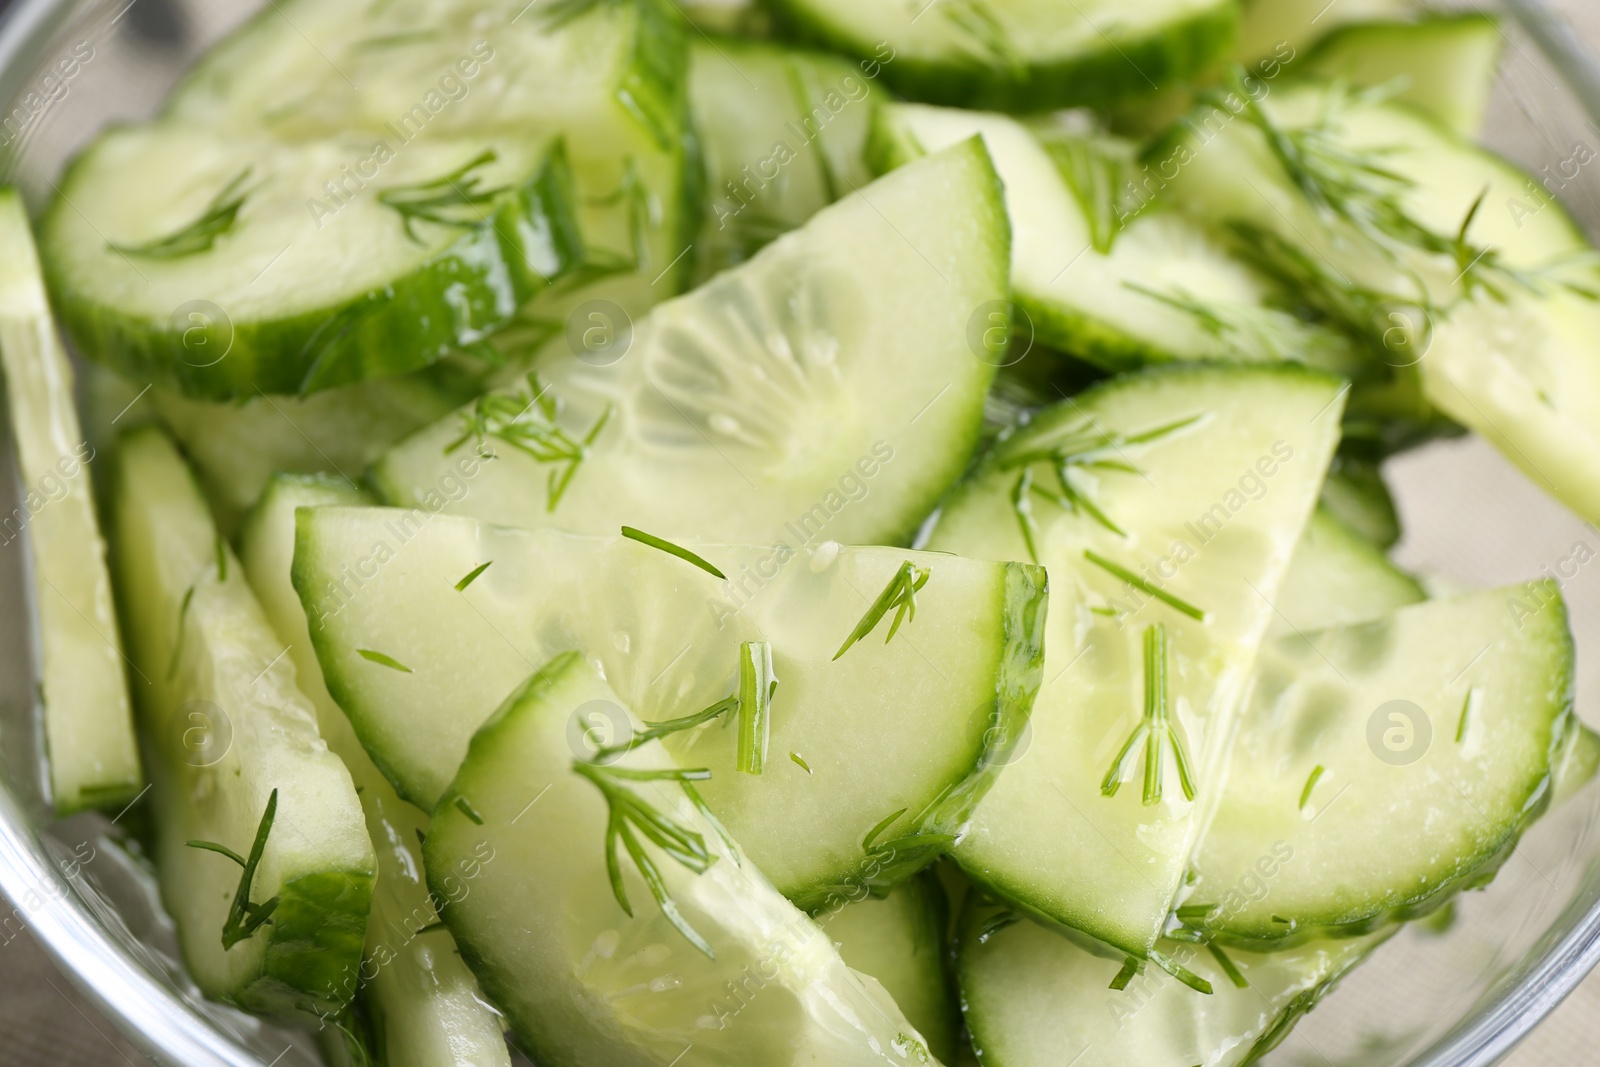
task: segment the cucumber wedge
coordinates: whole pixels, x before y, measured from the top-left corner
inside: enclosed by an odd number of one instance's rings
[[[1162,941],[1163,948],[1212,989],[1206,996],[1152,967],[1131,978],[1122,989],[1110,988],[1122,964],[1096,955],[998,905],[975,897],[963,914],[957,964],[967,1024],[984,1063],[993,1067],[1120,1067],[1238,1067],[1253,1063],[1283,1040],[1299,1017],[1312,1010],[1338,979],[1393,933],[1392,929],[1358,938],[1319,941],[1275,953],[1228,952],[1226,956],[1248,986],[1240,988],[1205,946]]]
[[[1560,804],[1594,780],[1600,773],[1600,734],[1581,722],[1574,720],[1567,731],[1568,738],[1563,753],[1553,766],[1552,805]]]
[[[1271,638],[1370,621],[1388,614],[1401,607],[1428,599],[1417,580],[1391,564],[1381,549],[1341,522],[1326,506],[1320,506],[1305,529],[1274,603],[1275,615],[1268,632]]]
[[[624,782],[619,788],[701,846],[706,867],[698,875],[642,836],[607,874],[608,842],[618,806],[576,770],[570,730],[576,709],[609,706],[628,725],[637,726],[593,665],[577,653],[566,653],[531,676],[477,734],[452,786],[435,812],[424,850],[428,879],[452,934],[527,1053],[547,1067],[605,1064],[627,1067],[836,1064],[853,1066],[932,1063],[916,1032],[877,983],[853,974],[814,923],[788,903],[671,781]],[[660,744],[650,742],[599,772],[676,773],[676,766]],[[654,894],[640,873],[646,863],[657,874]],[[675,908],[670,917],[656,901],[663,898]],[[631,917],[616,898],[625,891]],[[685,927],[704,943],[691,944]]]
[[[23,500],[2,523],[6,543],[27,531],[39,631],[40,687],[51,799],[59,816],[92,807],[127,804],[139,792],[143,781],[123,663],[120,638],[88,467],[96,452],[82,433],[74,404],[72,368],[56,334],[25,209],[16,190],[0,187],[0,351]]]
[[[1269,306],[1273,287],[1183,216],[1153,207],[1115,203],[1125,185],[1139,177],[1130,166],[1079,167],[1086,157],[1133,156],[1100,138],[1056,135],[1043,144],[1026,126],[1008,116],[918,105],[882,105],[875,114],[870,155],[883,170],[981,134],[1001,176],[1013,224],[1012,275],[1015,298],[1038,341],[1114,371],[1153,362],[1213,359],[1237,361],[1293,360],[1348,374],[1362,370],[1366,359],[1341,337]]]
[[[831,206],[736,269],[657,309],[634,327],[630,348],[600,358],[576,358],[564,343],[545,353],[524,389],[494,394],[400,443],[374,466],[372,478],[387,503],[424,507],[466,457],[493,454],[450,510],[495,522],[609,535],[626,523],[663,537],[720,541],[835,540],[845,543],[896,543],[908,539],[966,464],[979,436],[985,393],[1004,354],[985,345],[986,314],[1005,305],[1009,257],[1008,225],[997,177],[981,142],[974,139],[894,172]]]
[[[986,795],[953,855],[972,879],[1043,921],[1082,932],[1141,959],[1151,951],[1183,879],[1189,854],[1221,791],[1227,744],[1256,650],[1274,614],[1271,606],[1307,519],[1338,434],[1342,388],[1337,379],[1287,364],[1247,367],[1176,367],[1112,379],[1038,415],[1003,440],[946,502],[928,545],[987,559],[1038,558],[1050,572],[1051,597],[1043,684],[1034,708],[1031,745]],[[1145,661],[1164,665],[1171,727],[1163,728],[1159,709],[1146,715]],[[1142,789],[1137,778],[1144,761],[1143,731],[1162,738]],[[1188,769],[1189,792],[1172,763]],[[1169,652],[1150,646],[1164,634]]]
[[[773,0],[774,15],[793,34],[815,40],[855,58],[880,62],[884,81],[907,98],[939,104],[1018,112],[1041,111],[1084,105],[1104,106],[1130,98],[1143,98],[1184,83],[1223,57],[1232,43],[1240,15],[1232,0],[1080,0],[1067,8],[1046,0],[958,0],[927,7],[888,0]]]
[[[878,980],[922,1036],[931,1054],[942,1063],[952,1063],[958,1046],[959,1010],[945,972],[944,947],[950,919],[944,891],[933,871],[925,871],[894,888],[886,897],[868,897],[816,918],[849,967]]]
[[[188,973],[207,996],[271,1016],[338,1015],[350,1001],[372,899],[375,860],[350,775],[319,736],[315,711],[295,685],[295,673],[227,545],[217,534],[193,478],[164,432],[148,427],[125,437],[116,454],[114,572],[133,671],[133,686],[154,817],[154,856],[162,899],[172,918]],[[185,843],[207,841],[245,856],[266,825],[265,846],[247,890],[252,910],[277,902],[264,926],[234,905],[242,871],[226,857]],[[252,924],[254,934],[225,946],[226,930]]]
[[[863,155],[871,112],[872,79],[854,64],[839,58],[761,43],[705,40],[691,47],[689,92],[691,112],[702,162],[705,199],[700,237],[696,244],[696,276],[701,281],[748,258],[778,236],[801,225],[822,208],[871,180]]]
[[[354,481],[378,455],[397,440],[455,409],[477,391],[471,381],[433,369],[427,372],[367,382],[300,397],[258,395],[233,405],[194,400],[172,390],[152,389],[150,399],[193,465],[220,526],[230,533],[268,487],[273,475],[280,472],[337,474]]]
[[[1326,35],[1304,59],[1304,71],[1328,80],[1342,78],[1357,86],[1395,85],[1394,99],[1429,112],[1462,137],[1475,138],[1481,131],[1505,38],[1495,17],[1476,12],[1430,16],[1407,22],[1367,22],[1344,25]]]
[[[1273,947],[1327,934],[1348,937],[1433,910],[1455,890],[1484,885],[1514,848],[1521,831],[1548,805],[1553,765],[1563,752],[1572,706],[1573,649],[1564,606],[1553,582],[1541,582],[1405,607],[1375,622],[1282,639],[1265,649],[1220,806],[1194,860],[1196,879],[1185,905],[1190,925],[1233,943]],[[1236,888],[1275,841],[1293,849],[1261,900]],[[1414,842],[1425,836],[1429,847],[1373,847],[1380,841]]]
[[[360,998],[360,1008],[371,1025],[382,1062],[391,1067],[431,1067],[443,1063],[484,1067],[510,1067],[500,1017],[483,1002],[479,985],[460,957],[448,932],[437,927],[437,912],[423,877],[419,835],[427,829],[428,816],[400,798],[363,750],[346,717],[328,693],[312,646],[304,612],[290,580],[297,508],[366,504],[365,494],[335,477],[279,475],[271,480],[241,533],[241,556],[245,574],[280,639],[287,642],[300,687],[315,707],[322,736],[348,769],[358,791],[369,837],[377,849],[376,877],[362,969],[343,976],[345,986]]]
[[[260,130],[279,140],[298,141],[358,134],[365,151],[348,159],[353,169],[377,140],[403,155],[419,140],[513,137],[532,142],[561,139],[571,161],[588,259],[571,285],[607,276],[603,295],[634,315],[675,291],[686,277],[684,252],[694,231],[687,196],[686,53],[682,20],[669,0],[569,3],[553,0],[511,5],[492,0],[403,0],[375,5],[366,0],[288,0],[273,3],[205,57],[175,90],[164,116],[223,130]],[[553,317],[559,325],[584,298],[563,290],[540,302],[535,319]]]
[[[302,510],[293,573],[328,685],[374,759],[405,798],[432,807],[459,764],[472,734],[532,663],[575,648],[595,658],[626,702],[651,723],[682,718],[735,693],[742,641],[769,641],[779,686],[772,704],[765,770],[735,774],[736,732],[718,721],[668,739],[675,755],[716,772],[701,791],[773,883],[808,909],[826,905],[838,887],[894,883],[925,863],[942,843],[924,835],[954,833],[1021,733],[1038,681],[1044,593],[1039,569],[882,548],[695,545],[690,549],[731,577],[724,583],[681,558],[634,540],[493,527],[458,517],[387,509]],[[835,654],[906,562],[930,576],[915,595],[917,617],[885,643],[890,618],[836,660]],[[898,812],[899,816],[865,847],[869,832]]]
[[[40,230],[46,266],[64,321],[82,350],[131,378],[212,400],[304,392],[420,369],[508,322],[520,306],[585,258],[563,154],[537,139],[500,137],[430,138],[393,151],[355,134],[291,145],[242,134],[225,138],[194,126],[160,125],[114,129],[72,163]],[[330,208],[322,199],[343,175],[349,175],[343,196]],[[181,181],[169,177],[173,160],[185,162]],[[369,165],[374,177],[362,179],[350,169]]]
[[[1587,340],[1600,326],[1600,276],[1593,247],[1553,197],[1512,165],[1465,142],[1419,112],[1335,86],[1308,84],[1281,90],[1234,113],[1224,105],[1192,115],[1151,151],[1154,157],[1187,160],[1169,191],[1192,215],[1227,225],[1263,260],[1353,333],[1368,338],[1419,381],[1424,397],[1445,414],[1483,435],[1539,484],[1586,519],[1600,518],[1600,439],[1592,429],[1600,415],[1600,364],[1587,356]],[[1334,208],[1315,205],[1269,147],[1268,134],[1314,150],[1324,162],[1312,185],[1325,191],[1354,174],[1354,191],[1336,195]],[[1378,172],[1327,162],[1353,156]]]

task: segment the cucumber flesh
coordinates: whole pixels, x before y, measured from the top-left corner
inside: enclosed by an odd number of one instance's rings
[[[1130,178],[1115,169],[1105,188],[1086,187],[1085,175],[1073,175],[1067,159],[1095,149],[1084,139],[1059,135],[1043,145],[1026,126],[1008,116],[900,103],[879,108],[875,116],[872,153],[879,166],[893,166],[981,134],[1001,175],[1013,224],[1013,286],[1017,302],[1040,342],[1112,370],[1175,360],[1293,360],[1348,374],[1362,370],[1366,359],[1341,337],[1268,306],[1273,288],[1186,218],[1156,207],[1144,210],[1109,202]]]
[[[1562,754],[1553,765],[1552,805],[1560,804],[1590,783],[1600,772],[1600,734],[1581,722],[1574,721],[1568,731],[1568,738]]]
[[[867,833],[894,812],[903,814],[876,839],[883,844],[917,833],[954,833],[999,770],[1025,722],[1038,681],[1045,593],[1038,568],[883,548],[690,545],[732,578],[724,583],[683,560],[633,540],[494,527],[459,517],[389,509],[302,510],[298,519],[294,576],[328,685],[372,756],[405,798],[431,808],[459,764],[472,734],[532,663],[575,648],[594,658],[626,701],[651,723],[679,718],[709,707],[733,693],[742,641],[770,641],[779,687],[773,702],[766,769],[760,774],[735,773],[736,732],[718,721],[668,739],[675,756],[717,772],[701,789],[709,804],[778,888],[811,909],[855,888],[901,880],[931,858],[934,845],[863,852]],[[874,600],[908,560],[930,576],[916,596],[917,615],[889,642],[874,634],[833,658]],[[455,586],[487,563],[463,589]]]
[[[349,771],[358,792],[368,834],[377,851],[377,867],[362,970],[342,976],[346,987],[356,992],[387,1067],[434,1067],[441,1062],[473,1067],[510,1067],[499,1015],[484,1004],[477,981],[461,959],[448,932],[437,928],[437,912],[423,877],[419,836],[429,826],[426,814],[401,799],[365,753],[348,720],[326,690],[302,609],[291,582],[296,508],[364,504],[368,498],[344,480],[326,476],[279,475],[272,478],[241,533],[241,558],[246,576],[280,639],[288,643],[299,686],[315,706],[321,735]]]
[[[1571,713],[1573,652],[1564,606],[1552,582],[1406,606],[1378,621],[1281,639],[1265,648],[1221,803],[1194,860],[1196,878],[1186,906],[1215,909],[1191,925],[1235,943],[1271,947],[1329,933],[1348,936],[1431,911],[1456,890],[1485,883],[1549,800],[1553,762],[1561,753]],[[1294,850],[1273,879],[1270,893],[1258,900],[1236,888],[1275,841]],[[1426,834],[1428,849],[1399,847]]]
[[[1398,511],[1378,463],[1350,451],[1341,451],[1334,459],[1321,494],[1321,506],[1360,537],[1383,549],[1391,548],[1400,540],[1401,532]]]
[[[1391,564],[1381,549],[1341,522],[1326,506],[1320,506],[1302,536],[1274,604],[1276,614],[1267,634],[1272,638],[1365,622],[1384,616],[1399,608],[1428,598],[1417,580]]]
[[[337,474],[343,479],[357,479],[374,459],[402,437],[448,413],[474,395],[472,382],[434,370],[327,390],[307,397],[259,396],[229,405],[191,399],[168,389],[152,389],[151,401],[195,468],[220,526],[230,533],[268,487],[274,473]]]
[[[1342,0],[1330,5],[1324,0],[1242,0],[1242,14],[1233,53],[1236,60],[1248,65],[1271,55],[1286,63],[1293,63],[1301,54],[1343,23],[1352,22],[1402,19],[1414,14],[1418,7],[1416,0]]]
[[[705,199],[700,237],[696,244],[696,277],[702,281],[721,270],[744,261],[776,237],[801,225],[820,209],[871,180],[863,157],[871,108],[872,78],[844,59],[762,43],[706,40],[690,48],[689,98],[704,171]]]
[[[876,60],[888,85],[904,97],[937,104],[1018,112],[1045,111],[1082,105],[1104,106],[1130,98],[1146,98],[1203,72],[1226,53],[1238,26],[1237,4],[1215,0],[1081,0],[1067,10],[1049,0],[964,0],[930,9],[909,8],[895,0],[778,0],[772,5],[776,19],[793,33],[861,60]]]
[[[1600,325],[1600,307],[1593,298],[1600,274],[1589,262],[1594,249],[1566,212],[1523,173],[1408,107],[1351,96],[1336,86],[1305,84],[1275,92],[1255,107],[1280,130],[1303,138],[1307,129],[1342,152],[1365,155],[1410,184],[1389,192],[1415,222],[1445,241],[1458,233],[1477,202],[1510,208],[1473,212],[1465,240],[1484,255],[1465,273],[1452,254],[1423,252],[1417,239],[1376,241],[1312,205],[1282,170],[1256,125],[1218,108],[1200,112],[1152,152],[1156,157],[1187,156],[1189,161],[1168,191],[1193,215],[1249,230],[1250,240],[1289,273],[1300,270],[1309,295],[1346,317],[1351,329],[1377,336],[1420,382],[1424,397],[1445,414],[1483,435],[1545,489],[1586,519],[1600,518],[1600,444],[1591,428],[1600,417],[1600,364],[1586,356],[1586,341]],[[1369,311],[1339,306],[1352,283],[1379,295]]]
[[[1430,113],[1462,137],[1474,138],[1480,135],[1505,38],[1494,16],[1476,13],[1437,15],[1406,22],[1364,22],[1340,26],[1322,38],[1305,59],[1305,70],[1324,79],[1342,78],[1358,86],[1395,85],[1395,99]]]
[[[353,178],[342,204],[319,212],[324,182],[376,152],[369,140],[355,136],[289,145],[249,136],[222,138],[196,127],[164,125],[116,129],[103,136],[72,164],[40,231],[50,280],[65,322],[82,349],[131,378],[214,400],[303,392],[419,369],[509,321],[521,304],[577,266],[583,255],[563,157],[536,139],[493,137],[421,140],[387,156],[376,181]],[[398,206],[440,196],[435,185],[450,182],[451,195],[482,194],[485,199],[427,209],[445,221],[404,214]],[[183,247],[161,243],[215,217],[218,232]],[[182,181],[168,177],[173,159],[185,161]]]
[[[1253,1062],[1284,1038],[1297,1019],[1314,1007],[1339,978],[1393,933],[1392,929],[1362,937],[1319,941],[1272,954],[1232,951],[1226,955],[1249,985],[1238,989],[1205,946],[1163,941],[1162,949],[1211,986],[1212,994],[1204,996],[1152,966],[1132,978],[1123,990],[1108,988],[1122,966],[976,896],[964,912],[957,958],[967,1024],[984,1063],[993,1067],[1124,1067],[1242,1067]]]
[[[934,1058],[946,1064],[954,1060],[958,1043],[959,1011],[945,973],[944,948],[949,917],[944,891],[932,871],[925,871],[894,888],[886,897],[868,897],[816,918],[849,967],[877,979],[921,1035]]]
[[[426,507],[475,446],[498,457],[474,474],[469,491],[444,506],[486,521],[608,535],[625,523],[667,538],[759,542],[832,539],[845,543],[898,543],[908,539],[965,466],[980,434],[984,396],[1005,353],[992,354],[983,341],[984,310],[1005,305],[1009,257],[1008,226],[997,177],[981,142],[973,140],[894,172],[818,213],[808,223],[694,292],[662,305],[634,327],[630,348],[580,360],[563,342],[546,351],[536,366],[540,379],[488,402],[470,407],[402,441],[375,465],[372,478],[387,503]],[[507,442],[523,434],[551,437],[555,426],[566,436],[556,463]],[[859,486],[868,469],[878,470],[863,500]]]
[[[1257,647],[1274,615],[1271,607],[1337,439],[1342,392],[1339,381],[1301,367],[1281,365],[1171,368],[1112,379],[1036,416],[1003,441],[946,502],[928,545],[989,559],[1030,558],[1013,499],[1025,472],[1046,490],[1056,490],[1055,473],[1030,457],[1058,446],[1077,457],[1070,486],[1129,536],[1116,535],[1084,508],[1071,512],[1033,493],[1034,547],[1050,574],[1051,597],[1043,686],[1031,717],[1032,743],[981,802],[969,830],[952,853],[970,877],[1039,919],[1090,935],[1136,957],[1149,953],[1181,884],[1190,851],[1220,792],[1227,742]],[[1142,723],[1144,643],[1158,622],[1170,636],[1170,714],[1188,755],[1196,792],[1190,804],[1172,769],[1172,745],[1162,757],[1165,785],[1147,805],[1139,781],[1130,780],[1109,797],[1101,789],[1123,743]],[[1086,557],[1087,551],[1160,585],[1162,593],[1208,614],[1203,624],[1130,586]],[[1141,444],[1130,439],[1174,424],[1180,427]]]
[[[852,973],[817,926],[776,892],[754,864],[739,856],[671,782],[639,783],[637,796],[702,839],[714,862],[696,875],[648,842],[641,844],[684,922],[707,943],[704,953],[672,926],[626,854],[618,865],[633,916],[623,914],[606,869],[607,803],[595,785],[575,772],[570,730],[574,710],[599,703],[639,728],[594,666],[576,652],[552,660],[516,689],[475,737],[455,780],[435,811],[424,849],[429,885],[444,902],[444,919],[489,995],[504,1009],[522,1048],[547,1067],[602,1063],[624,1067],[695,1067],[741,1063],[875,1065],[930,1063],[924,1044],[879,984]],[[673,769],[675,763],[658,742],[624,755],[614,769],[641,772]]]
[[[41,697],[51,799],[58,815],[131,802],[143,784],[105,549],[96,515],[88,465],[96,453],[81,431],[73,397],[73,371],[55,330],[25,209],[16,190],[0,187],[0,362],[3,366],[18,473],[25,495],[1,525],[7,543],[26,531],[39,621]]]
[[[146,427],[126,437],[116,452],[114,574],[133,673],[133,688],[155,825],[154,859],[163,902],[174,922],[187,971],[205,995],[270,1016],[337,1015],[350,1003],[346,979],[359,968],[374,879],[374,853],[348,771],[319,736],[314,708],[295,686],[295,673],[230,550],[217,534],[192,476],[164,432]],[[184,844],[201,839],[247,854],[275,790],[278,806],[249,895],[253,904],[279,900],[270,922],[229,949],[221,936],[242,872],[225,857]]]

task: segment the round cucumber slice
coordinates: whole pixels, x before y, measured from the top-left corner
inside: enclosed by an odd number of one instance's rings
[[[1146,97],[1183,82],[1220,59],[1231,45],[1238,23],[1237,4],[1215,0],[1082,0],[1066,9],[1048,0],[960,0],[925,6],[890,0],[775,0],[773,13],[794,33],[881,67],[883,80],[905,97],[939,104],[1021,112],[1113,103],[1132,97]]]
[[[1512,851],[1521,832],[1548,805],[1553,762],[1562,751],[1572,705],[1573,650],[1564,606],[1553,582],[1539,582],[1405,607],[1380,621],[1283,639],[1265,648],[1221,803],[1194,860],[1196,880],[1184,905],[1191,925],[1239,944],[1276,946],[1329,933],[1346,936],[1430,911],[1455,890],[1484,884]],[[1293,856],[1279,865],[1266,894],[1246,892],[1258,859],[1281,843]]]
[[[248,136],[227,140],[195,127],[163,125],[112,130],[73,162],[41,227],[41,248],[60,314],[82,350],[131,378],[213,400],[302,392],[418,369],[510,320],[519,306],[583,258],[561,155],[522,140],[424,141],[377,160],[372,142],[352,136],[291,146]],[[347,199],[330,208],[324,186],[344,181]],[[382,176],[369,182],[351,173],[363,160]],[[184,161],[183,181],[170,179],[172,160]]]
[[[946,502],[928,545],[987,559],[1037,558],[1049,571],[1051,595],[1043,684],[1031,718],[1032,742],[984,798],[953,855],[971,877],[1042,920],[1083,932],[1140,958],[1151,950],[1181,885],[1190,852],[1221,791],[1227,745],[1255,652],[1273,616],[1271,605],[1311,510],[1338,435],[1342,383],[1306,368],[1277,364],[1254,366],[1180,366],[1115,378],[1041,413],[1006,437]],[[1139,782],[1145,731],[1160,731],[1159,758]],[[1167,710],[1142,710],[1159,687],[1168,691]],[[1148,685],[1147,662],[1162,667],[1166,687]],[[1164,634],[1168,652],[1150,647]]]
[[[690,716],[737,693],[742,642],[768,641],[778,682],[762,773],[743,773],[729,717],[668,738],[676,757],[715,772],[702,789],[708,802],[774,884],[809,909],[858,896],[862,886],[901,881],[943,847],[1003,765],[1021,731],[1037,687],[1044,593],[1038,568],[883,548],[691,545],[689,549],[729,576],[724,581],[676,555],[634,540],[504,528],[422,511],[339,508],[300,511],[294,575],[327,683],[373,758],[405,797],[430,808],[454,774],[472,734],[528,669],[526,665],[575,648],[594,658],[626,702],[652,723]],[[870,609],[907,568],[926,577],[892,640],[885,640],[898,613]],[[841,647],[867,618],[873,631],[840,654]]]
[[[1123,1067],[1130,1064],[1179,1067],[1243,1067],[1276,1046],[1338,981],[1392,933],[1392,929],[1360,938],[1318,941],[1277,953],[1228,952],[1225,957],[1247,986],[1239,987],[1215,956],[1204,946],[1163,941],[1160,948],[1212,988],[1206,996],[1152,966],[1131,977],[1122,988],[1111,988],[1122,962],[1096,955],[992,902],[975,897],[964,911],[957,959],[967,1024],[984,1063],[993,1067]]]
[[[954,1063],[958,1044],[959,1010],[946,974],[944,949],[950,918],[944,890],[933,871],[925,871],[897,886],[884,897],[869,897],[816,917],[829,939],[834,942],[847,966],[878,980],[922,1036],[934,1058],[945,1064]]]
[[[931,1063],[920,1037],[877,983],[851,972],[818,926],[787,902],[671,781],[622,781],[614,787],[700,844],[707,867],[697,874],[657,846],[663,839],[628,824],[638,840],[607,878],[608,823],[622,806],[577,772],[570,737],[573,713],[587,706],[610,706],[628,725],[637,726],[593,665],[574,652],[556,658],[525,681],[473,739],[466,759],[436,811],[423,849],[429,883],[464,954],[528,1053],[550,1067],[603,1063],[623,1067],[838,1064],[878,1066]],[[672,772],[676,765],[659,744],[651,743],[600,769],[600,774]],[[640,874],[646,862],[657,875],[656,893]],[[632,916],[620,904],[616,893],[625,892]]]
[[[1008,290],[1009,230],[996,171],[976,138],[890,174],[827,208],[741,266],[658,308],[625,333],[596,333],[596,349],[559,340],[536,362],[537,378],[522,389],[493,395],[401,442],[373,467],[373,481],[389,504],[419,506],[469,452],[495,454],[449,509],[494,522],[608,535],[626,523],[662,536],[704,540],[893,543],[907,541],[966,464],[979,438],[985,394],[1004,355],[986,346],[987,315],[1004,315]]]

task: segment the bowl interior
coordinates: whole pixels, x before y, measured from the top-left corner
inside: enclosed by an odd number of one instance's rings
[[[1491,1063],[1577,983],[1600,954],[1600,789],[1591,787],[1542,820],[1522,842],[1489,889],[1462,897],[1452,925],[1415,925],[1387,944],[1295,1029],[1270,1064],[1458,1065]],[[9,918],[0,910],[0,939],[28,926],[114,1018],[161,1060],[195,1064],[318,1063],[308,1037],[275,1029],[200,998],[177,964],[175,944],[135,844],[140,809],[52,822],[42,784],[31,611],[0,612],[0,886],[14,904]],[[0,36],[0,178],[18,184],[35,210],[48,201],[64,162],[106,123],[148,118],[195,56],[261,4],[250,0],[20,0],[7,12]],[[1600,532],[1569,514],[1478,439],[1464,438],[1431,445],[1393,459],[1387,467],[1406,529],[1397,559],[1445,588],[1497,587],[1548,575],[1561,582],[1579,647],[1578,708],[1586,722],[1600,719],[1600,581]],[[1506,60],[1491,106],[1489,142],[1553,189],[1593,235],[1600,235],[1600,127],[1581,102],[1588,50],[1558,24],[1539,22],[1541,6],[1520,0],[1505,22]],[[25,605],[28,597],[24,539],[0,524],[0,603]],[[7,448],[0,466],[0,493],[17,500],[19,489]],[[1588,74],[1592,103],[1600,109],[1600,79]],[[1516,212],[1538,201],[1485,207]],[[1600,51],[1600,25],[1588,40]]]

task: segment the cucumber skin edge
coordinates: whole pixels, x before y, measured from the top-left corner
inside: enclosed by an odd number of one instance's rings
[[[782,37],[880,64],[884,83],[908,100],[970,109],[1025,113],[1081,106],[1098,106],[1153,95],[1201,71],[1227,54],[1237,36],[1240,18],[1236,3],[1224,2],[1109,49],[1052,61],[1027,63],[1023,78],[1014,77],[1004,70],[954,58],[946,61],[895,55],[889,41],[865,45],[846,28],[828,23],[805,10],[805,0],[766,0]],[[876,51],[887,44],[892,50],[888,60]]]

